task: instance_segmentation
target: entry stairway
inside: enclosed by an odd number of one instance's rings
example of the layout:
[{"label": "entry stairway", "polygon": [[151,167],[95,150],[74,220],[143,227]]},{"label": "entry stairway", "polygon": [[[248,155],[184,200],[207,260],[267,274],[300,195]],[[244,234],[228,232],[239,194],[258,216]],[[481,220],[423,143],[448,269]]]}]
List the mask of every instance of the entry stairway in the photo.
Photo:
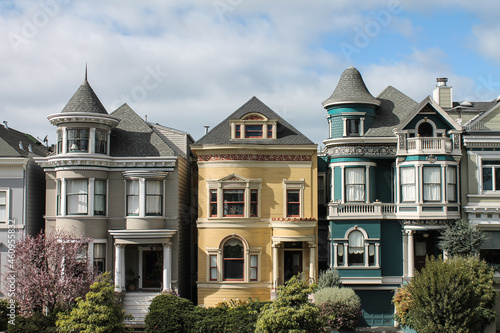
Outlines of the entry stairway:
[{"label": "entry stairway", "polygon": [[144,327],[144,323],[145,317],[148,312],[149,306],[154,297],[160,294],[157,292],[134,291],[125,293],[123,301],[123,306],[125,311],[127,315],[131,315],[135,318],[125,321],[125,325],[135,328],[140,328]]}]

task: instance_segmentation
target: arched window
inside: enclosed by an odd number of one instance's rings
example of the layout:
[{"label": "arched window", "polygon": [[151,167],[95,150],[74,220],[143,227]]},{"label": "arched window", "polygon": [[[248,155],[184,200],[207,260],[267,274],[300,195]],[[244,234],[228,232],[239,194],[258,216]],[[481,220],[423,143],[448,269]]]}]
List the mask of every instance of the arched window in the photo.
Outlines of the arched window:
[{"label": "arched window", "polygon": [[365,252],[364,243],[364,237],[363,233],[357,230],[353,230],[355,231],[350,232],[348,238],[348,260],[351,265],[364,265],[364,250]]},{"label": "arched window", "polygon": [[235,238],[230,238],[224,243],[223,250],[223,276],[224,280],[244,280],[244,250],[243,243],[239,239]]},{"label": "arched window", "polygon": [[433,137],[433,126],[428,122],[423,122],[419,125],[418,129],[418,133],[420,137]]}]

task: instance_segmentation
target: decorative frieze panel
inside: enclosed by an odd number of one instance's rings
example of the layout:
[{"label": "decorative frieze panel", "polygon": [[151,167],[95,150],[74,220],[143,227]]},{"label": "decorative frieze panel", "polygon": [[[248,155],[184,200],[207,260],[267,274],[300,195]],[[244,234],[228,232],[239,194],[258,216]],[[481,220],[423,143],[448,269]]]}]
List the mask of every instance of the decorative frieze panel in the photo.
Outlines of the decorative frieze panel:
[{"label": "decorative frieze panel", "polygon": [[425,220],[399,220],[400,224],[404,226],[448,226],[454,224],[458,220],[454,219],[444,219],[440,220],[434,219],[427,219]]},{"label": "decorative frieze panel", "polygon": [[250,154],[210,154],[208,155],[199,155],[198,160],[203,162],[214,161],[238,161],[242,160],[249,161],[284,161],[288,162],[293,161],[312,161],[312,155],[272,155]]},{"label": "decorative frieze panel", "polygon": [[332,147],[327,149],[327,154],[330,156],[396,156],[396,145],[342,145],[344,146]]}]

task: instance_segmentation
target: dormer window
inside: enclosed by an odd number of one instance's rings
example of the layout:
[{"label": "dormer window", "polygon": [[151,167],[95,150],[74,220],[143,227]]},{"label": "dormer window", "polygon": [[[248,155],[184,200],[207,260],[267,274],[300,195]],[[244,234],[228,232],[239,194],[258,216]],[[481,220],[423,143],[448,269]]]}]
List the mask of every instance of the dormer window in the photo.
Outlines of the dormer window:
[{"label": "dormer window", "polygon": [[250,113],[238,120],[233,120],[230,122],[231,130],[231,139],[276,139],[277,127],[277,119],[269,119],[261,114],[255,113]]}]

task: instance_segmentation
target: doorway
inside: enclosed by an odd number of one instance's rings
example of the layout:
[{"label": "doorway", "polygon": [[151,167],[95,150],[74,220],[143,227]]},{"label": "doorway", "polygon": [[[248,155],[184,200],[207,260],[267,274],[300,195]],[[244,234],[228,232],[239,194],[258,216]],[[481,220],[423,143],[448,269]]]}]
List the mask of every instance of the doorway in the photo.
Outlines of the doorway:
[{"label": "doorway", "polygon": [[163,251],[154,249],[150,250],[142,250],[142,289],[160,289],[162,281],[163,273]]},{"label": "doorway", "polygon": [[292,277],[302,272],[303,271],[302,266],[302,250],[284,250],[284,281],[285,283]]},{"label": "doorway", "polygon": [[428,231],[423,231],[415,234],[414,243],[414,256],[415,254],[414,262],[414,266],[416,271],[420,271],[425,265],[426,257],[435,256],[435,245],[437,241],[435,233]]}]

